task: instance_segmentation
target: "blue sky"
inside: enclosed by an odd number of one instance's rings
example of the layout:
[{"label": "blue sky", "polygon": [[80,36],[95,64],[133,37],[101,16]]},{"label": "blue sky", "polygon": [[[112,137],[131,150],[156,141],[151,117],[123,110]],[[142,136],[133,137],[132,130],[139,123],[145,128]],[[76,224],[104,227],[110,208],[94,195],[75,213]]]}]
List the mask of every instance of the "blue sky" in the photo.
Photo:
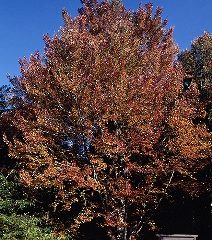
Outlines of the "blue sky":
[{"label": "blue sky", "polygon": [[[6,75],[19,75],[19,69],[18,60],[24,56],[29,57],[31,53],[33,53],[38,50],[42,53],[43,51],[43,34],[48,33],[51,35],[55,34],[63,23],[61,15],[61,9],[66,8],[72,16],[76,16],[77,10],[81,5],[80,0],[12,0],[1,0],[0,9],[0,86],[8,83]],[[153,6],[162,6],[164,10],[163,13],[164,18],[168,18],[169,26],[174,26],[174,36],[175,40],[181,49],[189,48],[192,40],[201,35],[205,30],[212,34],[212,0],[152,0]],[[123,0],[126,7],[135,10],[137,9],[141,1],[139,0]],[[142,4],[149,2],[150,1],[143,0]]]}]

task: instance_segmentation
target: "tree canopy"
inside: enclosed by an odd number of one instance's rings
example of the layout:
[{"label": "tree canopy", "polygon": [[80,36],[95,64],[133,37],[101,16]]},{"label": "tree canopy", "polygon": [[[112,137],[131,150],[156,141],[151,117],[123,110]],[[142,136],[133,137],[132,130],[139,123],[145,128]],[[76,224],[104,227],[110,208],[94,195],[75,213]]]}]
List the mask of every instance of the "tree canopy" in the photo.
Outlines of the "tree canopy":
[{"label": "tree canopy", "polygon": [[154,14],[151,3],[141,7],[135,12],[126,10],[120,1],[106,1],[84,0],[78,16],[72,19],[67,12],[63,11],[64,25],[54,37],[45,36],[45,52],[43,56],[38,53],[20,61],[21,76],[16,79],[16,84],[24,94],[24,99],[15,109],[3,115],[2,120],[4,140],[9,150],[9,156],[16,162],[22,184],[31,190],[36,198],[41,191],[46,193],[45,203],[52,223],[58,226],[59,231],[66,231],[76,237],[85,224],[92,224],[108,233],[109,239],[139,239],[145,228],[155,230],[153,215],[163,198],[180,188],[194,196],[208,189],[208,183],[197,174],[210,164],[211,150],[211,133],[207,131],[206,124],[197,125],[192,121],[199,113],[200,105],[198,83],[193,82],[186,93],[183,88],[183,68],[177,60],[178,49],[173,40],[172,29],[168,29],[161,17],[161,9],[157,8]]}]

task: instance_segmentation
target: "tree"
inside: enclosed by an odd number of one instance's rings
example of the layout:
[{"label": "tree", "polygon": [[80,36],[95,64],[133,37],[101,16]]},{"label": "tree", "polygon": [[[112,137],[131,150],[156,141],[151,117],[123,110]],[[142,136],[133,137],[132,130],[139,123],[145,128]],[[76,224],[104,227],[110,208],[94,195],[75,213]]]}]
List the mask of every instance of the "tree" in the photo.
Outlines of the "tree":
[{"label": "tree", "polygon": [[185,74],[185,84],[189,85],[192,80],[197,83],[200,93],[200,98],[202,105],[202,113],[196,120],[197,124],[202,122],[206,123],[209,131],[212,131],[212,101],[211,103],[212,95],[212,59],[212,35],[206,32],[203,35],[193,41],[192,45],[190,50],[183,51],[179,56],[179,60],[180,60],[183,66]]},{"label": "tree", "polygon": [[[8,149],[6,145],[3,140],[3,131],[4,127],[1,123],[0,125],[0,154],[1,158],[0,167],[1,171],[6,165],[8,168],[9,164],[12,168],[13,164],[9,161],[8,154]],[[4,86],[0,87],[0,116],[8,110],[9,103],[8,102],[8,96],[10,91],[10,87],[6,85],[2,85]]]},{"label": "tree", "polygon": [[[13,109],[14,109],[25,102],[24,97],[23,91],[19,88],[18,83],[15,78],[10,78],[10,82],[12,83],[14,87],[10,85],[4,85],[0,87],[0,116],[5,114]],[[0,165],[0,170],[1,172],[7,169],[7,171],[12,168],[14,167],[14,163],[10,158],[8,155],[8,148],[3,139],[4,137],[5,126],[7,125],[8,127],[6,131],[8,136],[14,135],[13,134],[13,130],[14,132],[16,131],[17,132],[15,127],[9,127],[9,126],[8,122],[4,127],[4,125],[1,121],[0,124],[0,154],[1,158]]]},{"label": "tree", "polygon": [[[35,201],[26,198],[27,193],[22,190],[24,190],[23,186],[18,183],[17,174],[15,170],[15,162],[9,157],[8,148],[4,141],[4,135],[5,127],[0,121],[0,238],[3,240],[14,240],[18,239],[31,240],[35,239],[46,240],[64,240],[68,238],[58,237],[54,236],[52,230],[46,226],[41,228],[41,224],[45,221],[42,221],[42,217],[40,209],[38,210],[37,206]],[[18,91],[6,85],[0,88],[0,113],[3,115],[10,110],[16,106],[12,104],[15,98],[17,101],[17,95],[13,94]],[[7,128],[6,132],[8,136],[12,134],[13,130],[12,128]]]},{"label": "tree", "polygon": [[[190,49],[180,53],[179,59],[182,64],[184,72],[184,90],[187,91],[192,84],[196,84],[198,88],[199,92],[199,97],[197,97],[195,103],[197,110],[196,116],[193,119],[193,123],[198,126],[202,124],[206,126],[208,131],[211,132],[212,130],[212,101],[211,103],[212,95],[212,81],[211,83],[212,75],[212,35],[206,32],[203,35],[197,38],[193,41]],[[202,170],[200,175],[205,181],[212,182],[212,177],[211,164],[210,164]],[[201,203],[205,202],[211,198],[211,192],[209,191],[205,196],[200,198]],[[205,229],[208,228],[205,232],[206,239],[211,229],[210,219],[209,223],[205,225]],[[199,217],[201,220],[201,213],[199,213]],[[199,223],[198,226],[202,226]]]},{"label": "tree", "polygon": [[173,189],[181,188],[193,195],[200,193],[206,186],[198,180],[197,173],[209,163],[210,151],[210,135],[204,125],[195,126],[192,121],[197,112],[196,101],[198,90],[194,83],[189,91],[184,93],[182,87],[183,74],[181,66],[176,60],[178,50],[172,39],[172,29],[166,29],[166,21],[161,20],[161,8],[153,14],[151,3],[141,7],[135,12],[127,11],[119,1],[104,1],[100,3],[94,0],[84,0],[78,16],[73,19],[63,10],[64,26],[52,39],[45,35],[45,53],[43,57],[38,53],[32,55],[29,61],[25,58],[21,62],[21,75],[17,80],[22,90],[26,95],[24,103],[14,110],[6,114],[1,120],[7,130],[13,128],[12,136],[5,131],[4,140],[9,148],[10,156],[17,161],[21,180],[36,196],[40,191],[50,193],[52,197],[45,200],[48,206],[49,216],[56,224],[60,219],[60,227],[76,235],[88,223],[96,224],[106,230],[110,239],[138,239],[146,228],[155,229],[152,214],[166,195]]},{"label": "tree", "polygon": [[7,103],[7,99],[6,101],[7,92],[8,94],[10,88],[8,86],[4,85],[1,87],[0,88],[0,113],[4,112],[6,109],[8,104]]}]

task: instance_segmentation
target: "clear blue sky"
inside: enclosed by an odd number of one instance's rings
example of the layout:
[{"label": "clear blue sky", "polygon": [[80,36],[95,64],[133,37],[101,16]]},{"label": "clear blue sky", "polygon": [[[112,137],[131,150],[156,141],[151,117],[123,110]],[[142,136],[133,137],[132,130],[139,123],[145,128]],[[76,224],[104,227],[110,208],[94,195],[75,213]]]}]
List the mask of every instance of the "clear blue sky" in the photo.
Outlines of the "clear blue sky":
[{"label": "clear blue sky", "polygon": [[[76,16],[77,10],[81,5],[80,0],[1,0],[0,5],[0,86],[8,83],[6,76],[7,74],[14,75],[19,75],[19,69],[18,60],[24,56],[28,57],[37,50],[43,53],[43,34],[48,33],[51,35],[55,34],[63,24],[61,14],[61,9],[66,8],[72,16]],[[151,2],[156,6],[162,6],[164,10],[163,13],[164,18],[167,18],[170,26],[175,26],[174,34],[175,40],[181,49],[189,48],[192,40],[201,35],[205,30],[212,34],[212,0],[152,0]],[[123,0],[126,7],[135,10],[139,7],[140,0]],[[150,1],[143,0],[143,4]]]}]

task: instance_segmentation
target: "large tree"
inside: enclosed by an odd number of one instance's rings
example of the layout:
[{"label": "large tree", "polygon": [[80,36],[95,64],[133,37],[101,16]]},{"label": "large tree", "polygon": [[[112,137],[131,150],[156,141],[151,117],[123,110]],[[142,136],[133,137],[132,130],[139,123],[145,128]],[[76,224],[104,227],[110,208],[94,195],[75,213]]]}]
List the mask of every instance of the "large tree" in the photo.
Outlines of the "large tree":
[{"label": "large tree", "polygon": [[152,5],[148,4],[134,12],[127,11],[119,1],[104,1],[100,3],[94,0],[84,0],[78,16],[72,19],[65,10],[63,16],[65,24],[53,38],[45,36],[45,52],[43,57],[38,53],[31,56],[30,60],[25,59],[21,61],[21,76],[17,79],[18,85],[25,94],[25,101],[14,110],[4,116],[1,120],[6,129],[14,129],[5,133],[4,141],[8,145],[11,157],[17,161],[22,182],[36,193],[49,193],[52,197],[45,198],[48,203],[49,218],[56,222],[60,221],[58,226],[74,234],[87,223],[96,223],[107,232],[110,239],[138,239],[145,227],[155,228],[152,215],[164,197],[169,193],[169,189],[183,189],[194,195],[204,189],[204,182],[198,181],[198,172],[209,163],[210,151],[210,135],[204,125],[194,125],[192,121],[197,111],[196,101],[199,91],[194,83],[187,93],[182,90],[182,68],[176,61],[178,50],[172,39],[172,29],[166,29],[166,21],[162,21],[160,8],[152,13]]}]

